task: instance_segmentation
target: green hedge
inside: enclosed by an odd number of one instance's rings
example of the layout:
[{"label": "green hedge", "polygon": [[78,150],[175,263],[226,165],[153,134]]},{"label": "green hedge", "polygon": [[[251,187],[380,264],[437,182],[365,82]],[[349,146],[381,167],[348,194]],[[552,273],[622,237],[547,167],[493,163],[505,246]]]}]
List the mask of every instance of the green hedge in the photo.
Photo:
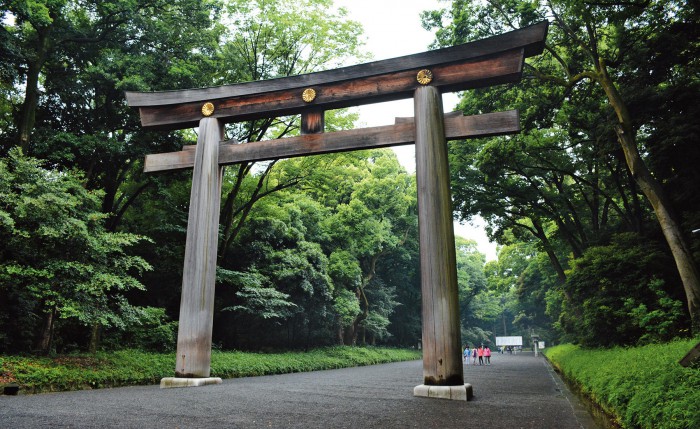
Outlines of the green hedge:
[{"label": "green hedge", "polygon": [[[46,357],[0,356],[0,385],[14,383],[19,384],[21,393],[34,393],[151,384],[158,384],[161,378],[174,375],[175,353],[150,353],[137,350],[123,350],[114,352]],[[229,378],[321,370],[420,359],[420,351],[385,348],[332,347],[303,352],[265,353],[229,352],[212,351],[211,377]]]},{"label": "green hedge", "polygon": [[617,418],[617,423],[624,428],[700,428],[700,368],[684,368],[677,363],[699,340],[695,339],[631,348],[585,349],[569,344],[546,349],[545,354],[552,364],[609,414]]}]

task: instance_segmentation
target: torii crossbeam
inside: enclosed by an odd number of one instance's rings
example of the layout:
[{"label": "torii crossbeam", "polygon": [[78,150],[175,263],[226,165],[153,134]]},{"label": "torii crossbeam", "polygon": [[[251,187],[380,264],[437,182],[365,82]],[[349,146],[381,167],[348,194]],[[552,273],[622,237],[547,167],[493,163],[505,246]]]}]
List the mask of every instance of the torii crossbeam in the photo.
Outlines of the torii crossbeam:
[{"label": "torii crossbeam", "polygon": [[[414,389],[414,395],[465,400],[471,396],[471,387],[463,381],[455,251],[446,140],[519,133],[518,112],[512,111],[465,117],[460,114],[442,114],[441,93],[515,82],[521,78],[524,58],[541,54],[549,24],[545,22],[486,39],[448,48],[316,73],[218,87],[149,93],[126,92],[129,106],[139,107],[142,126],[163,129],[178,129],[200,126],[196,148],[186,147],[180,152],[147,155],[144,170],[148,172],[194,168],[188,222],[178,336],[175,378],[164,378],[161,387],[201,385],[221,380],[209,378],[221,180],[224,165],[245,162],[415,143],[418,198],[423,337],[423,384]],[[324,133],[324,110],[414,97],[414,118],[406,118],[388,126]],[[302,136],[252,143],[222,142],[225,123],[301,113]]]}]

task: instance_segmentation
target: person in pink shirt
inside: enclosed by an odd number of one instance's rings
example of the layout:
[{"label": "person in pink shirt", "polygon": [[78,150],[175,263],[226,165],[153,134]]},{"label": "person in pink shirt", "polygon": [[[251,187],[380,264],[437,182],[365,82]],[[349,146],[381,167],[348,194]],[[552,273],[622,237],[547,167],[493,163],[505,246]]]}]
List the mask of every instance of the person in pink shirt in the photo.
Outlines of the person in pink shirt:
[{"label": "person in pink shirt", "polygon": [[479,365],[483,365],[483,355],[484,351],[483,344],[481,347],[480,345],[477,351],[478,355],[478,357]]},{"label": "person in pink shirt", "polygon": [[484,356],[486,363],[486,365],[490,365],[491,350],[490,349],[487,345],[484,350]]}]

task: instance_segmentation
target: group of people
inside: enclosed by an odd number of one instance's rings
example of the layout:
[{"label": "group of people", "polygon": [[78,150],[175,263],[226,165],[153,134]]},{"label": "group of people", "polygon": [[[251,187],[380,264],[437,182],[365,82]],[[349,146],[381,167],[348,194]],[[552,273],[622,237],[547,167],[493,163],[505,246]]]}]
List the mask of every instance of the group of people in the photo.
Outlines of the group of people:
[{"label": "group of people", "polygon": [[491,351],[487,344],[485,347],[482,345],[478,347],[470,348],[469,345],[466,345],[463,352],[463,358],[466,365],[470,365],[470,360],[472,365],[477,365],[477,357],[478,359],[478,365],[490,365]]}]

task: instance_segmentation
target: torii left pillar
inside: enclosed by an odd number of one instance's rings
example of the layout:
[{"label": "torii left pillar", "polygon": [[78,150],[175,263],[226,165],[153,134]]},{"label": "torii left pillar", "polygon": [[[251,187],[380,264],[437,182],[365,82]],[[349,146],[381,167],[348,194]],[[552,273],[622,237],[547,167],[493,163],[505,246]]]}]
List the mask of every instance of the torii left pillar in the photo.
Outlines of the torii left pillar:
[{"label": "torii left pillar", "polygon": [[222,173],[224,167],[220,166],[218,159],[220,143],[223,139],[223,124],[215,118],[202,118],[199,123],[199,134],[196,148],[188,220],[178,334],[177,344],[176,377],[166,377],[161,380],[161,388],[198,386],[210,384],[221,384],[221,378],[210,377],[211,341],[212,336],[219,219]]}]

